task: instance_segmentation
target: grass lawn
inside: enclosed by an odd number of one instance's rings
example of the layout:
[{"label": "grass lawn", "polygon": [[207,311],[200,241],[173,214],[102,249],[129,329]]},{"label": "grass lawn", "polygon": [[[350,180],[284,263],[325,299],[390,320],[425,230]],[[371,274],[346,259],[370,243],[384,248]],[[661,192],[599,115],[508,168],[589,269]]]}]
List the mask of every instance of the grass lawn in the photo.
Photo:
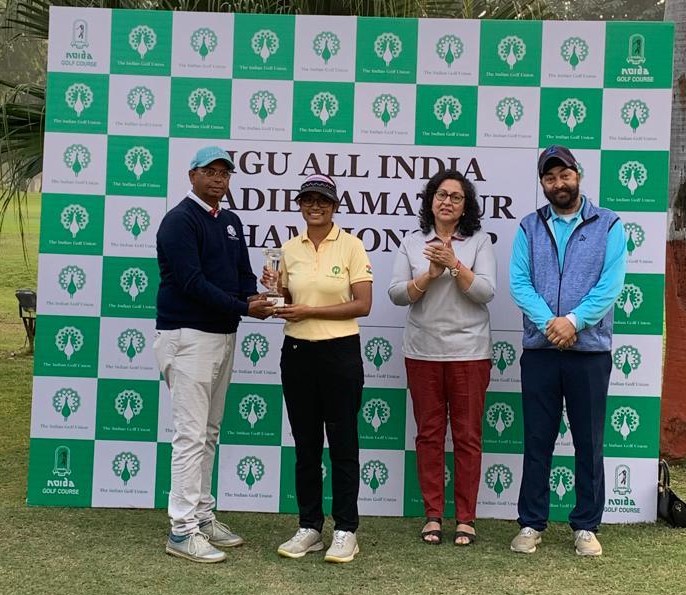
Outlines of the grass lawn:
[{"label": "grass lawn", "polygon": [[[510,554],[508,543],[518,528],[513,521],[478,520],[479,542],[471,548],[455,548],[447,542],[437,548],[419,543],[420,519],[364,517],[358,534],[362,551],[353,564],[336,566],[323,563],[323,553],[312,554],[299,561],[280,559],[274,551],[296,528],[296,517],[289,515],[246,513],[220,513],[249,543],[229,553],[228,564],[198,565],[164,555],[164,545],[168,524],[163,510],[28,508],[25,504],[31,393],[32,358],[22,353],[25,332],[19,320],[14,290],[19,287],[35,287],[39,203],[37,197],[31,197],[28,236],[30,264],[25,266],[15,224],[9,217],[0,239],[0,482],[0,594],[156,594],[369,593],[378,594],[445,593],[523,594],[528,593],[577,594],[684,593],[684,569],[686,565],[686,530],[674,530],[661,523],[629,526],[605,525],[600,536],[606,553],[599,559],[581,559],[574,554],[569,527],[556,522],[546,531],[540,551],[530,556]],[[686,496],[686,466],[675,466],[673,474],[677,490]]]}]

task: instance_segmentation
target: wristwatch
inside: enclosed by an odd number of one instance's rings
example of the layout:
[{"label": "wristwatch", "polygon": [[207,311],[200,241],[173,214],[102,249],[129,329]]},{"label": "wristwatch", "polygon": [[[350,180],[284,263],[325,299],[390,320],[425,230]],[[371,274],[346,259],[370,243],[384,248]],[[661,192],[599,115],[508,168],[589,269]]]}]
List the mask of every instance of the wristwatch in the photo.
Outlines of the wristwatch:
[{"label": "wristwatch", "polygon": [[460,266],[461,262],[457,261],[455,266],[449,269],[450,274],[453,278],[457,278],[459,276],[460,272]]}]

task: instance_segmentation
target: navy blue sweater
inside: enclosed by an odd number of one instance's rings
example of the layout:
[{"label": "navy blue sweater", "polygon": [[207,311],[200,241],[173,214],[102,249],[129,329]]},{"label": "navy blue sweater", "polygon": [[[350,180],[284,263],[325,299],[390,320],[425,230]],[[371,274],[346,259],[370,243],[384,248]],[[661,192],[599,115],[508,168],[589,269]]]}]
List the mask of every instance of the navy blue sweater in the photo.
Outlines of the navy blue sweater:
[{"label": "navy blue sweater", "polygon": [[252,271],[240,217],[225,209],[215,218],[187,196],[164,216],[157,233],[157,255],[160,272],[160,282],[157,299],[157,330],[171,330],[185,327],[213,333],[231,333],[236,332],[241,315],[248,313],[247,297],[256,293],[256,278]]}]

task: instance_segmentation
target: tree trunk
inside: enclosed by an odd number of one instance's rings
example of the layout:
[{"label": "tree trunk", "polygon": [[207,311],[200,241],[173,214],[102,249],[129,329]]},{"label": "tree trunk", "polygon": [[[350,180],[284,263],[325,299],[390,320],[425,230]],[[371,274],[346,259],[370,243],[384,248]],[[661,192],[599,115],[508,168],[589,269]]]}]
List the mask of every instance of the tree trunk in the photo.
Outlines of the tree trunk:
[{"label": "tree trunk", "polygon": [[665,10],[665,21],[673,21],[675,25],[674,72],[670,154],[668,232],[666,268],[666,342],[661,411],[661,439],[660,450],[666,456],[672,458],[686,458],[686,0],[667,0]]}]

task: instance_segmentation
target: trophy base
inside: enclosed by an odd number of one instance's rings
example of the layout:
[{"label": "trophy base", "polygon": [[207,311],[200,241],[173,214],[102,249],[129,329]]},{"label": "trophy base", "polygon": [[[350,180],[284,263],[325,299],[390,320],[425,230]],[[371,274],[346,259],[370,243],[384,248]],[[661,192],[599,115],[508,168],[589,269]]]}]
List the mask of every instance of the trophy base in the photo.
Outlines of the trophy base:
[{"label": "trophy base", "polygon": [[282,296],[267,296],[268,301],[270,301],[275,307],[280,308],[285,306],[285,298]]}]

